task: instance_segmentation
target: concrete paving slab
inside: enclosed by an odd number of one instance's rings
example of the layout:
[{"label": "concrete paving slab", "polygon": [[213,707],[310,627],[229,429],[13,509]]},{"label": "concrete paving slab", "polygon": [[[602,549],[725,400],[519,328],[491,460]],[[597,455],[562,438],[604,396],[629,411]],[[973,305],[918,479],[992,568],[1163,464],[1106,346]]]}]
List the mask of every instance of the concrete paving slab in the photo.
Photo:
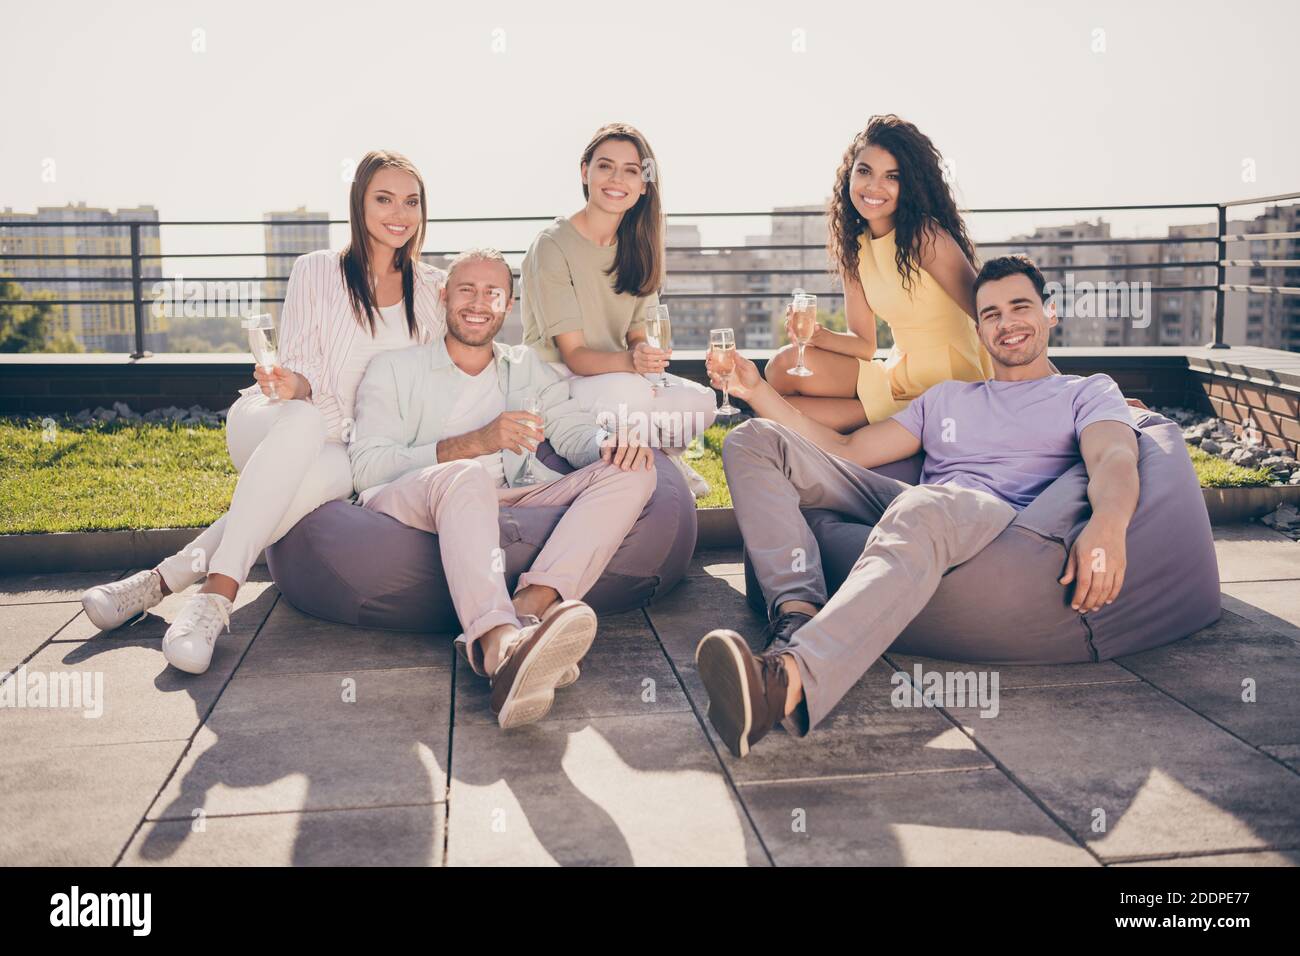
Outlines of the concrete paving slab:
[{"label": "concrete paving slab", "polygon": [[62,630],[67,629],[70,623],[82,613],[81,604],[61,602],[6,605],[0,605],[0,674],[14,669],[47,641]]},{"label": "concrete paving slab", "polygon": [[1127,867],[1290,867],[1300,866],[1300,851],[1260,851],[1251,853],[1237,853],[1181,857],[1123,863],[1116,865]]},{"label": "concrete paving slab", "polygon": [[1213,532],[1221,582],[1232,582],[1300,579],[1300,543],[1265,526],[1253,522],[1213,527]]},{"label": "concrete paving slab", "polygon": [[837,865],[984,866],[1096,866],[1096,860],[1002,774],[993,769],[962,772],[927,773],[845,780],[822,780],[768,784],[743,788],[742,795],[777,866]]},{"label": "concrete paving slab", "polygon": [[[66,688],[61,702],[78,706],[48,706],[0,707],[0,738],[11,740],[27,752],[55,746],[128,743],[190,738],[233,672],[276,597],[270,591],[238,610],[232,618],[232,632],[218,639],[209,671],[201,675],[185,674],[167,665],[159,647],[166,622],[143,622],[136,628],[126,628],[80,643],[49,643],[10,679],[26,681],[28,703],[34,703],[30,689],[42,685]],[[82,695],[87,687],[92,691],[91,707]],[[88,718],[83,715],[99,710],[100,716]],[[135,637],[140,632],[157,636]]]},{"label": "concrete paving slab", "polygon": [[435,803],[445,799],[451,684],[451,674],[446,668],[406,668],[320,674],[237,677],[226,689],[178,769],[149,811],[149,819],[189,819],[199,809],[211,816]]},{"label": "concrete paving slab", "polygon": [[159,787],[182,753],[184,740],[100,746],[2,748],[0,752],[0,866],[111,866],[130,840]]},{"label": "concrete paving slab", "polygon": [[1264,626],[1226,610],[1218,622],[1179,642],[1116,660],[1124,667],[1256,746],[1300,743],[1300,646]]},{"label": "concrete paving slab", "polygon": [[[690,705],[643,613],[639,610],[601,618],[596,639],[580,666],[581,676],[576,684],[557,691],[554,705],[545,720],[584,719],[606,716],[641,716],[690,711]],[[458,661],[456,704],[457,724],[496,724],[496,718],[490,711],[490,683],[478,676],[462,661]]]},{"label": "concrete paving slab", "polygon": [[1296,642],[1300,642],[1300,580],[1228,583],[1222,586],[1223,603],[1225,608],[1248,619],[1264,625]]},{"label": "concrete paving slab", "polygon": [[719,550],[697,550],[693,556],[687,572],[688,575],[739,575],[744,577],[743,560],[740,554],[740,549],[723,549]]},{"label": "concrete paving slab", "polygon": [[[707,729],[726,767],[738,784],[759,781],[993,766],[955,726],[932,708],[893,707],[892,668],[883,661],[877,663],[814,733],[801,740],[778,730],[765,737],[745,759],[733,759],[706,720]],[[707,714],[708,698],[695,666],[694,652],[699,639],[714,627],[729,627],[743,634],[756,651],[766,622],[746,605],[742,576],[688,577],[665,602],[652,606],[648,611],[689,695],[701,715]]]},{"label": "concrete paving slab", "polygon": [[451,667],[453,654],[452,645],[455,635],[363,628],[323,621],[303,613],[281,599],[268,618],[240,669],[241,676],[286,673],[326,673],[343,670],[389,669],[405,667]]},{"label": "concrete paving slab", "polygon": [[920,664],[923,673],[931,671],[962,672],[984,670],[997,671],[1000,689],[1087,683],[1123,682],[1139,680],[1136,676],[1111,661],[1091,663],[1048,665],[1001,665],[991,668],[974,664],[890,653],[884,656],[895,667],[909,676],[914,676],[916,666]]},{"label": "concrete paving slab", "polygon": [[95,585],[114,581],[125,575],[127,571],[94,571],[39,574],[20,574],[0,575],[0,605],[79,601],[84,590]]},{"label": "concrete paving slab", "polygon": [[1109,862],[1152,856],[1293,847],[1300,844],[1300,777],[1145,683],[1110,683],[1013,690],[1000,694],[1000,716],[984,721],[968,708],[949,709],[1005,769],[1101,858]]},{"label": "concrete paving slab", "polygon": [[209,818],[202,821],[203,830],[195,833],[193,820],[146,823],[122,860],[122,866],[436,866],[442,863],[445,828],[445,804],[415,806]]},{"label": "concrete paving slab", "polygon": [[457,725],[453,736],[452,779],[449,802],[448,863],[454,865],[738,865],[766,863],[766,857],[692,714],[677,713],[643,717],[607,717],[588,720],[544,721],[504,733],[491,725]]},{"label": "concrete paving slab", "polygon": [[1300,745],[1278,745],[1260,747],[1263,751],[1280,760],[1300,774]]}]

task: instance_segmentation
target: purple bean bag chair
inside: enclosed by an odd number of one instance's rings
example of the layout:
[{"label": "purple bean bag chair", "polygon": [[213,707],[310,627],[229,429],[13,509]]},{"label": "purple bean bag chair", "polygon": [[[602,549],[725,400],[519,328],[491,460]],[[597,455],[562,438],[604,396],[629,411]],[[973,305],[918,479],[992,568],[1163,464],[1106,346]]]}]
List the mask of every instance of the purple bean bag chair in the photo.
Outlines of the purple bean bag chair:
[{"label": "purple bean bag chair", "polygon": [[[989,664],[1097,662],[1167,644],[1213,623],[1221,614],[1219,574],[1207,510],[1178,425],[1153,412],[1131,409],[1139,434],[1140,499],[1127,533],[1127,566],[1124,584],[1115,602],[1085,616],[1071,609],[1068,602],[1075,585],[1060,586],[1068,552],[1092,513],[1086,495],[1087,472],[1082,462],[1056,480],[977,556],[947,572],[930,602],[890,648],[901,653],[938,657],[941,635],[966,634],[977,651],[968,659]],[[818,542],[830,591],[838,589],[864,548],[871,527],[830,511],[809,509],[803,512]],[[923,455],[878,468],[878,472],[914,485],[918,480]],[[750,604],[764,614],[762,593],[746,555],[746,583]]]},{"label": "purple bean bag chair", "polygon": [[[270,575],[285,598],[299,610],[326,620],[360,626],[423,631],[459,632],[461,628],[448,591],[436,536],[404,525],[393,518],[338,500],[321,506],[296,524],[288,534],[265,551]],[[614,613],[640,607],[673,587],[684,575],[694,550],[697,529],[694,499],[681,474],[660,451],[656,451],[657,487],[638,520],[585,600],[599,613]],[[500,508],[500,537],[505,559],[507,584],[512,591],[519,575],[529,567],[566,509],[562,506]],[[545,465],[562,474],[574,469],[544,441],[536,454]]]}]

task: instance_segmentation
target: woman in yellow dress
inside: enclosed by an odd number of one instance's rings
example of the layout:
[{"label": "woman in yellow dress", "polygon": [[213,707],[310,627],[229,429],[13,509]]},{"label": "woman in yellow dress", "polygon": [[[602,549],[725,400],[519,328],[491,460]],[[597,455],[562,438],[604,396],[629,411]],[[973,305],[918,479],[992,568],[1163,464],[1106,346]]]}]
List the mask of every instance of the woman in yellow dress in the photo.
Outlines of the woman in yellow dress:
[{"label": "woman in yellow dress", "polygon": [[[765,378],[801,412],[835,429],[845,432],[894,415],[930,386],[949,379],[975,381],[992,377],[990,358],[977,337],[974,321],[974,249],[942,171],[940,152],[914,125],[891,115],[873,117],[843,155],[829,209],[829,255],[843,282],[848,332],[840,333],[819,325],[805,350],[804,363],[814,374],[802,378],[788,373],[798,356],[793,344],[779,351],[767,365]],[[895,341],[885,361],[875,361],[877,315],[887,323]]]}]

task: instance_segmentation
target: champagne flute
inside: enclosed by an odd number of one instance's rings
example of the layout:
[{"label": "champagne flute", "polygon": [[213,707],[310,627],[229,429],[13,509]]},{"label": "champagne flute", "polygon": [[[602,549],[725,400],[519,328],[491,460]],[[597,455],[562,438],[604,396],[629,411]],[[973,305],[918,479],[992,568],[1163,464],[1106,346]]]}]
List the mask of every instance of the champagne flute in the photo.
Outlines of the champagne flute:
[{"label": "champagne flute", "polygon": [[[268,374],[272,373],[278,362],[274,324],[272,315],[264,313],[250,316],[242,321],[241,325],[247,332],[251,351],[256,363]],[[275,402],[280,401],[279,393],[273,387],[268,401]]]},{"label": "champagne flute", "polygon": [[[535,459],[535,452],[531,450],[526,454],[525,466],[515,484],[520,485],[533,485],[541,483],[541,479],[533,473],[532,466]],[[531,389],[526,395],[521,410],[538,416],[542,415],[542,405],[539,392]]]},{"label": "champagne flute", "polygon": [[[671,330],[668,307],[662,304],[648,308],[646,322],[647,342],[651,347],[667,350],[671,350]],[[657,385],[668,388],[671,384],[662,370]]]},{"label": "champagne flute", "polygon": [[817,328],[816,309],[816,296],[797,288],[793,293],[791,330],[798,347],[797,361],[796,365],[786,370],[788,374],[803,377],[815,374],[804,365],[804,349],[811,340]]},{"label": "champagne flute", "polygon": [[735,366],[735,352],[734,331],[731,327],[710,330],[710,351],[715,352],[714,366],[722,380],[723,403],[717,410],[719,414],[730,416],[739,413],[739,409],[732,406],[729,400],[729,382]]}]

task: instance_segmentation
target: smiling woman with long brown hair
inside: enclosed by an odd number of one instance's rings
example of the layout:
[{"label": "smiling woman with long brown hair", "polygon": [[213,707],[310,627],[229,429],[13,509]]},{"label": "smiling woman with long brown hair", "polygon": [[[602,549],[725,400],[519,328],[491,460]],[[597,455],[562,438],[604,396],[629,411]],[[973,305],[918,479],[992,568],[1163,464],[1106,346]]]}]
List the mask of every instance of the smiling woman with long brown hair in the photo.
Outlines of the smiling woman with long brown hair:
[{"label": "smiling woman with long brown hair", "polygon": [[717,412],[712,389],[664,372],[672,350],[653,347],[647,337],[647,313],[659,304],[658,293],[664,281],[664,221],[658,164],[646,138],[631,125],[616,123],[601,127],[593,136],[578,161],[585,206],[570,217],[558,218],[535,238],[521,266],[523,341],[570,381],[572,397],[585,409],[601,416],[641,416],[652,425],[645,442],[662,448],[683,473],[697,496],[708,493],[708,484],[683,461],[684,444],[712,424]]},{"label": "smiling woman with long brown hair", "polygon": [[[805,364],[814,374],[802,378],[786,373],[795,364],[792,346],[782,350],[767,364],[766,379],[798,409],[824,424],[844,432],[894,415],[933,384],[950,379],[977,381],[991,376],[991,362],[976,334],[974,320],[975,251],[950,189],[943,177],[940,152],[918,128],[894,115],[875,116],[847,147],[837,171],[828,216],[830,266],[842,278],[848,333],[838,333],[819,325],[805,353]],[[875,361],[877,316],[888,324],[895,345],[884,363]]]},{"label": "smiling woman with long brown hair", "polygon": [[174,555],[150,570],[87,591],[81,598],[89,619],[102,630],[112,630],[159,603],[165,595],[205,581],[179,612],[163,638],[163,653],[171,665],[191,673],[204,673],[210,662],[216,637],[228,623],[234,599],[259,553],[287,533],[300,519],[325,502],[349,497],[354,487],[347,448],[356,392],[370,358],[381,351],[422,343],[445,333],[445,319],[439,295],[445,274],[419,260],[427,212],[424,183],[411,162],[395,152],[372,151],[358,163],[350,193],[350,243],[340,252],[321,249],[294,261],[282,309],[278,364],[269,372],[255,366],[256,384],[245,389],[227,414],[226,439],[232,462],[240,473],[229,511]]}]

